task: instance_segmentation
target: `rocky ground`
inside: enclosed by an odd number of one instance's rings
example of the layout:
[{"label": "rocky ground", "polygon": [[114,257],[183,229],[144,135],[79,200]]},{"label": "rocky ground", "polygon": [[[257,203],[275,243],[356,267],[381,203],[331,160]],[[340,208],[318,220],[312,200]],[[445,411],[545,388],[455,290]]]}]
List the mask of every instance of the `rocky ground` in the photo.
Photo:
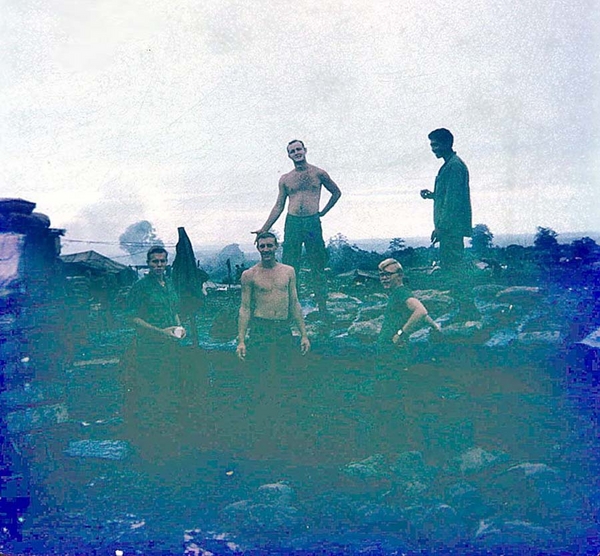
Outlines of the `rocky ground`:
[{"label": "rocky ground", "polygon": [[372,374],[372,345],[381,324],[385,298],[375,285],[335,284],[328,303],[334,322],[319,322],[309,301],[304,307],[315,351],[297,374],[293,373],[272,404],[265,408],[246,395],[250,378],[233,360],[233,342],[209,337],[213,316],[236,299],[212,297],[200,322],[203,391],[197,394],[202,417],[189,425],[187,435],[164,445],[159,457],[148,460],[122,434],[123,399],[119,361],[131,332],[124,330],[97,333],[68,372],[64,387],[69,418],[51,433],[25,435],[37,502],[24,516],[22,541],[5,539],[3,554],[597,554],[600,549],[599,533],[597,384],[589,361],[595,362],[593,349],[577,345],[594,327],[595,280],[492,279],[486,275],[471,276],[467,296],[456,295],[456,285],[430,274],[414,272],[410,284],[445,331],[441,338],[431,338],[427,329],[410,336],[413,359],[401,404],[382,407],[379,388]]}]

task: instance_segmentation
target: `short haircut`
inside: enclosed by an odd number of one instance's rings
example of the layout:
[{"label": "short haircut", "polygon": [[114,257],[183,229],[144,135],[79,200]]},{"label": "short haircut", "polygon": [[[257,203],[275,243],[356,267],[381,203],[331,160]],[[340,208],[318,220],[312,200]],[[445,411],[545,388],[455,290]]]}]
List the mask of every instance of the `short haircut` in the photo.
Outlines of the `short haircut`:
[{"label": "short haircut", "polygon": [[400,263],[396,259],[392,258],[388,258],[379,263],[378,268],[381,271],[383,271],[389,267],[393,266],[393,270],[385,270],[388,272],[398,272],[399,274],[403,274],[403,269]]},{"label": "short haircut", "polygon": [[287,144],[286,150],[290,151],[289,150],[289,146],[297,142],[301,144],[304,149],[305,147],[305,146],[302,140],[295,139],[291,141]]},{"label": "short haircut", "polygon": [[278,243],[277,237],[273,232],[267,231],[261,233],[257,235],[256,240],[256,244],[258,245],[259,240],[268,238],[272,238],[275,242],[277,245]]},{"label": "short haircut", "polygon": [[168,258],[168,253],[166,249],[162,246],[156,245],[150,248],[147,253],[147,262],[149,261],[152,255],[160,253],[164,253]]},{"label": "short haircut", "polygon": [[451,148],[453,146],[454,138],[453,134],[447,129],[443,128],[438,128],[440,129],[436,129],[429,133],[428,137],[430,140],[434,140],[438,142]]}]

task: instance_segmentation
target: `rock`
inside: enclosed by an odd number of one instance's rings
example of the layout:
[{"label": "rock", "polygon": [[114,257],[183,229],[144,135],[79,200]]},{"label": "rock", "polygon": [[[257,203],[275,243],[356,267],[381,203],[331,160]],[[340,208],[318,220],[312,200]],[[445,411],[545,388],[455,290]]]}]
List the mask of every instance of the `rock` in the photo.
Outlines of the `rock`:
[{"label": "rock", "polygon": [[475,534],[475,540],[478,545],[482,545],[489,548],[496,547],[505,547],[513,545],[522,545],[535,546],[538,551],[540,546],[553,540],[550,530],[542,526],[527,521],[515,520],[481,520],[478,528]]},{"label": "rock", "polygon": [[288,531],[295,528],[299,522],[299,512],[295,507],[278,504],[270,504],[258,503],[248,500],[244,500],[229,505],[223,509],[225,518],[230,522],[230,525],[238,530],[258,535],[284,531]]},{"label": "rock", "polygon": [[295,496],[295,492],[289,485],[284,482],[276,482],[276,483],[261,485],[258,490],[260,501],[269,504],[275,504],[290,505]]},{"label": "rock", "polygon": [[449,486],[445,492],[446,498],[459,513],[470,519],[487,514],[491,511],[489,507],[485,502],[478,488],[471,483],[463,482],[459,482]]},{"label": "rock", "polygon": [[508,329],[496,331],[484,345],[491,348],[500,348],[507,347],[513,343],[516,339],[518,335],[517,331]]},{"label": "rock", "polygon": [[41,429],[49,428],[68,421],[68,414],[67,407],[62,403],[57,404],[36,407],[10,412],[6,416],[6,427],[9,433],[18,433]]},{"label": "rock", "polygon": [[409,451],[399,454],[395,462],[392,464],[391,469],[395,477],[404,480],[411,480],[417,478],[430,478],[433,474],[433,469],[425,465],[422,453],[418,451]]},{"label": "rock", "polygon": [[381,303],[373,306],[361,307],[358,313],[356,320],[358,322],[368,321],[379,318],[383,315],[386,307],[386,303]]},{"label": "rock", "polygon": [[442,544],[448,546],[452,546],[465,537],[468,529],[466,523],[457,512],[454,508],[447,504],[439,503],[427,509],[422,521],[421,528],[422,532],[431,543],[438,544]]},{"label": "rock", "polygon": [[327,298],[327,302],[345,302],[357,304],[363,303],[358,298],[350,296],[341,292],[329,292]]},{"label": "rock", "polygon": [[516,343],[522,346],[559,346],[563,340],[562,333],[557,330],[552,331],[545,331],[527,332],[519,333],[516,338]]},{"label": "rock", "polygon": [[385,457],[381,454],[376,454],[363,460],[356,462],[351,462],[343,468],[343,472],[347,475],[354,477],[363,479],[376,478],[384,478],[389,476],[389,470],[386,464]]},{"label": "rock", "polygon": [[240,554],[246,552],[245,548],[239,545],[235,537],[227,533],[220,533],[212,531],[204,532],[199,529],[192,529],[184,531],[184,556],[193,556],[230,555]]},{"label": "rock", "polygon": [[357,525],[375,526],[379,530],[397,530],[401,524],[405,521],[405,513],[401,506],[393,504],[368,503],[359,507],[356,512],[356,519]]},{"label": "rock", "polygon": [[506,289],[506,287],[502,285],[496,284],[485,284],[474,287],[472,291],[475,298],[481,300],[486,300],[490,301],[496,298],[498,294]]},{"label": "rock", "polygon": [[375,341],[381,329],[383,322],[383,316],[369,321],[357,322],[352,323],[348,329],[348,335],[356,337],[363,340]]},{"label": "rock", "polygon": [[456,301],[450,296],[449,296],[447,291],[431,290],[414,290],[413,292],[414,296],[422,302],[432,316],[438,316],[447,313],[456,307]]},{"label": "rock", "polygon": [[463,323],[458,323],[445,326],[442,330],[443,337],[448,340],[459,340],[464,342],[465,340],[469,339],[473,341],[479,342],[488,337],[488,333],[484,331],[483,321],[468,321]]},{"label": "rock", "polygon": [[36,404],[60,401],[64,396],[64,388],[61,384],[48,382],[32,383],[27,382],[13,389],[4,391],[0,393],[0,400],[6,408],[11,409]]},{"label": "rock", "polygon": [[489,452],[478,447],[474,447],[466,451],[456,458],[456,462],[459,470],[462,474],[471,474],[480,472],[491,468],[498,464],[506,461],[508,457],[504,452]]},{"label": "rock", "polygon": [[513,305],[524,305],[529,306],[538,304],[541,300],[543,296],[539,287],[517,286],[512,286],[497,293],[496,300],[500,303],[507,303]]},{"label": "rock", "polygon": [[82,440],[80,441],[73,441],[69,442],[69,446],[65,451],[66,454],[73,457],[89,457],[113,460],[123,460],[129,455],[129,446],[127,442],[123,441],[106,440],[102,441],[90,440]]}]

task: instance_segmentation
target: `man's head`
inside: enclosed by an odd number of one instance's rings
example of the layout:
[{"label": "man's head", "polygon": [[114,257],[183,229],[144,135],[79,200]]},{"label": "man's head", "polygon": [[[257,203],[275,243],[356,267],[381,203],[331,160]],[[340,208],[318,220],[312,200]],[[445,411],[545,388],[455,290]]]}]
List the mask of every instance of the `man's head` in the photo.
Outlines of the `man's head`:
[{"label": "man's head", "polygon": [[263,232],[257,235],[256,242],[257,249],[261,256],[261,261],[264,263],[272,263],[276,262],[275,255],[278,245],[277,237],[271,232]]},{"label": "man's head", "polygon": [[153,246],[148,250],[147,255],[147,263],[150,269],[150,274],[151,274],[159,278],[163,276],[167,265],[168,254],[165,248],[161,246]]},{"label": "man's head", "polygon": [[403,269],[400,263],[395,259],[389,258],[382,261],[378,266],[380,282],[385,289],[392,289],[402,285],[403,281]]},{"label": "man's head", "polygon": [[294,139],[288,143],[287,147],[288,157],[295,163],[301,162],[305,161],[305,158],[307,150],[303,142],[299,140]]},{"label": "man's head", "polygon": [[444,128],[439,128],[429,133],[428,137],[430,141],[431,149],[434,154],[437,158],[442,158],[449,153],[452,152],[454,138],[451,132]]}]

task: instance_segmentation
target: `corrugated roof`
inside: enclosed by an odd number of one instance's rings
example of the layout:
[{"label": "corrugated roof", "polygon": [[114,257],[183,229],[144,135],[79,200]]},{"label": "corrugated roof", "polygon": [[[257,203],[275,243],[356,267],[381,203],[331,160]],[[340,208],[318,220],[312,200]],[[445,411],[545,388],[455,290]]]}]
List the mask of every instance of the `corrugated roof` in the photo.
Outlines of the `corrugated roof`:
[{"label": "corrugated roof", "polygon": [[92,250],[83,252],[65,255],[60,257],[63,262],[69,264],[69,263],[76,264],[95,270],[116,274],[128,269],[129,267],[113,260]]}]

